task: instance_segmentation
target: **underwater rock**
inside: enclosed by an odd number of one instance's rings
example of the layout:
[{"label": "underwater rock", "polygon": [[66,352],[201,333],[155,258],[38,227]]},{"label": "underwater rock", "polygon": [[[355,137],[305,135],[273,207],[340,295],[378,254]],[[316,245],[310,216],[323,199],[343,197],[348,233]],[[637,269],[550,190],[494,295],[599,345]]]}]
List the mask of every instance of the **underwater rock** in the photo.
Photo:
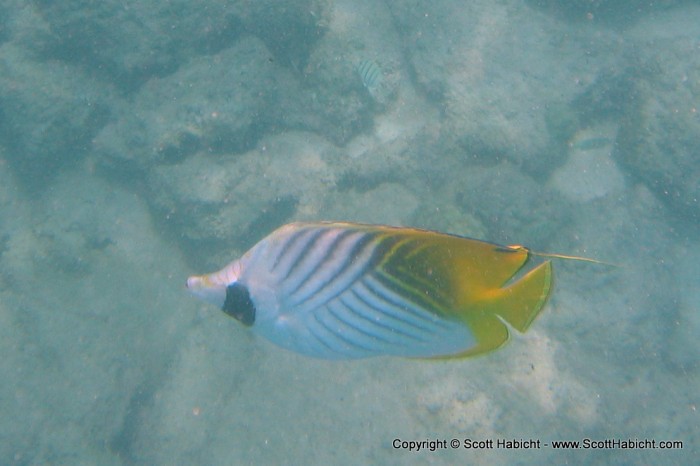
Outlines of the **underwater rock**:
[{"label": "underwater rock", "polygon": [[[182,269],[179,252],[162,242],[152,226],[145,204],[134,195],[117,188],[79,168],[58,177],[47,191],[31,197],[20,195],[17,189],[6,191],[7,173],[0,166],[0,202],[3,233],[9,236],[0,264],[0,349],[3,359],[0,369],[0,398],[4,400],[0,428],[4,439],[0,444],[0,464],[50,464],[54,463],[119,465],[130,454],[133,430],[138,423],[139,411],[149,403],[151,387],[160,385],[183,328],[191,325],[191,316],[179,309],[184,303],[176,293],[153,293],[152,280],[167,282]],[[60,266],[65,261],[71,264],[87,262],[86,273],[75,273]]]},{"label": "underwater rock", "polygon": [[558,200],[559,195],[552,189],[538,182],[508,162],[491,167],[472,167],[453,188],[458,208],[474,216],[488,229],[490,238],[501,243],[511,243],[517,240],[512,235],[518,233],[518,242],[524,242],[534,250],[541,249],[539,245],[546,245],[559,229],[570,221],[572,212]]},{"label": "underwater rock", "polygon": [[418,208],[411,223],[416,228],[432,229],[452,234],[478,239],[484,239],[488,237],[488,231],[483,225],[475,216],[461,210],[454,204],[452,203],[437,205],[425,201],[419,210]]},{"label": "underwater rock", "polygon": [[415,194],[402,184],[390,182],[383,182],[374,187],[365,191],[353,189],[341,192],[332,193],[334,208],[332,210],[333,219],[342,220],[350,219],[353,221],[374,224],[380,224],[384,222],[394,225],[411,225],[410,221],[419,205],[419,201]]},{"label": "underwater rock", "polygon": [[26,23],[26,30],[22,32],[24,45],[40,56],[80,65],[125,90],[135,90],[150,77],[166,75],[196,55],[216,52],[231,45],[241,33],[238,5],[225,0],[210,0],[205,3],[177,0],[165,2],[131,2],[127,4],[119,0],[108,0],[97,2],[86,0],[75,0],[60,2],[37,0],[34,4],[43,23]]},{"label": "underwater rock", "polygon": [[700,167],[698,163],[698,142],[700,138],[700,110],[697,98],[700,93],[700,56],[697,52],[697,38],[700,31],[696,18],[700,15],[700,7],[693,7],[686,11],[655,17],[653,21],[642,23],[632,33],[637,59],[627,71],[636,82],[634,99],[623,102],[625,112],[617,142],[617,149],[614,154],[621,165],[634,177],[643,181],[656,196],[680,215],[689,218],[700,219]]},{"label": "underwater rock", "polygon": [[96,147],[106,165],[127,166],[140,169],[156,164],[173,164],[201,150],[217,153],[243,152],[256,144],[260,129],[269,123],[271,102],[275,100],[275,66],[270,53],[259,39],[249,36],[243,38],[230,48],[215,55],[196,58],[170,76],[150,80],[133,99],[133,103],[124,103],[116,121],[105,128],[95,140]]},{"label": "underwater rock", "polygon": [[617,130],[616,126],[612,124],[602,124],[597,126],[583,129],[575,133],[569,144],[569,152],[567,162],[553,173],[551,180],[552,186],[573,202],[585,202],[624,190],[625,185],[623,175],[612,157]]},{"label": "underwater rock", "polygon": [[[403,71],[403,57],[399,36],[393,24],[391,13],[383,4],[366,0],[359,1],[342,0],[334,2],[327,15],[324,35],[312,50],[307,65],[300,71],[302,75],[304,106],[298,107],[304,111],[304,128],[321,134],[338,145],[344,145],[358,134],[371,128],[374,116],[384,110],[395,101],[398,88],[402,80],[408,79]],[[382,76],[381,84],[375,79],[368,88],[358,73],[358,67],[362,62],[375,64]]]},{"label": "underwater rock", "polygon": [[54,61],[37,62],[30,58],[27,51],[9,42],[0,47],[0,110],[2,114],[0,121],[0,143],[6,147],[6,158],[26,189],[40,189],[61,170],[74,165],[85,155],[90,147],[91,140],[107,121],[109,104],[113,93],[112,88],[89,77],[72,65]]},{"label": "underwater rock", "polygon": [[[133,426],[133,443],[129,445],[131,453],[138,457],[141,464],[166,464],[178,461],[174,458],[193,457],[193,451],[197,452],[197,461],[211,465],[221,458],[231,459],[231,454],[222,454],[221,450],[212,452],[212,438],[208,435],[206,426],[216,425],[222,427],[215,429],[231,434],[230,425],[225,423],[229,403],[221,404],[220,390],[222,386],[239,386],[246,379],[257,360],[253,358],[250,350],[246,351],[247,338],[231,338],[231,329],[215,319],[206,318],[184,336],[175,350],[166,375],[158,385],[151,404],[144,406],[138,423]],[[229,367],[224,372],[221,367]],[[153,448],[154,443],[160,447]]]},{"label": "underwater rock", "polygon": [[281,61],[283,65],[303,69],[312,50],[323,36],[327,26],[327,19],[332,8],[332,2],[328,0],[286,0],[282,3],[278,0],[257,0],[245,2],[236,2],[234,8],[243,29],[261,39],[274,56],[276,60]]},{"label": "underwater rock", "polygon": [[669,306],[673,317],[668,324],[670,335],[667,340],[669,344],[664,349],[669,361],[673,363],[679,374],[683,376],[690,372],[697,371],[700,360],[700,347],[697,343],[697,337],[700,333],[700,312],[698,312],[698,303],[700,303],[700,289],[697,285],[697,278],[700,274],[700,253],[694,243],[682,242],[676,246],[676,253],[681,259],[679,264],[674,264],[678,285],[677,299]]},{"label": "underwater rock", "polygon": [[482,0],[474,2],[415,2],[413,8],[406,8],[403,2],[389,2],[396,18],[417,84],[440,105],[444,112],[443,136],[452,141],[464,152],[492,160],[509,159],[531,173],[548,173],[556,164],[559,153],[552,149],[553,142],[548,130],[547,110],[550,105],[561,101],[568,102],[589,82],[596,77],[603,64],[608,61],[610,35],[603,31],[594,39],[589,35],[552,20],[541,13],[516,2],[493,2]]},{"label": "underwater rock", "polygon": [[635,0],[571,0],[564,2],[557,0],[527,0],[527,3],[536,8],[541,8],[555,16],[575,21],[584,21],[589,22],[594,21],[603,23],[611,27],[624,28],[645,15],[666,10],[685,3],[689,3],[689,0],[665,0],[661,1]]},{"label": "underwater rock", "polygon": [[[127,92],[134,92],[150,78],[167,76],[197,56],[212,55],[232,46],[244,34],[253,34],[260,38],[277,59],[287,65],[303,66],[314,44],[323,34],[323,21],[328,3],[324,0],[290,0],[282,3],[272,0],[245,1],[211,0],[204,2],[177,0],[165,2],[132,2],[127,5],[117,0],[107,0],[97,3],[87,0],[73,0],[59,3],[46,0],[38,0],[34,3],[35,8],[17,6],[11,14],[23,17],[18,28],[14,23],[9,34],[16,35],[22,44],[38,56],[80,65]],[[0,27],[0,40],[5,30]]]},{"label": "underwater rock", "polygon": [[492,438],[495,434],[496,426],[502,414],[500,406],[488,394],[469,385],[457,377],[452,375],[441,379],[439,383],[422,388],[416,397],[416,405],[421,411],[425,409],[426,413],[420,413],[430,422],[446,425],[449,429],[461,434],[467,434],[475,438]]},{"label": "underwater rock", "polygon": [[336,175],[330,164],[336,157],[337,149],[322,138],[309,133],[292,132],[266,138],[254,149],[246,153],[223,157],[201,152],[178,163],[158,166],[149,173],[148,181],[151,191],[150,202],[159,219],[183,244],[185,251],[193,251],[200,260],[205,257],[214,257],[225,248],[247,249],[267,233],[290,219],[321,218],[330,193],[336,181]]}]

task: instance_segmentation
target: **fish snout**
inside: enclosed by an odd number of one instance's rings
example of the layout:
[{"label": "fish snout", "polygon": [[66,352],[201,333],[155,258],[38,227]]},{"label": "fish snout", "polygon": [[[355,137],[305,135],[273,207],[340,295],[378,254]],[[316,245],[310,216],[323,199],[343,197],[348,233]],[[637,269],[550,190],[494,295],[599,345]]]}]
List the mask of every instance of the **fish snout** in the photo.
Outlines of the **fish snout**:
[{"label": "fish snout", "polygon": [[219,285],[213,282],[208,275],[203,275],[201,276],[191,276],[187,279],[186,284],[188,291],[199,298],[211,303],[221,308],[225,302],[226,292],[226,287],[223,285]]},{"label": "fish snout", "polygon": [[187,278],[186,285],[187,289],[193,292],[204,287],[204,282],[207,277],[201,276],[191,276]]}]

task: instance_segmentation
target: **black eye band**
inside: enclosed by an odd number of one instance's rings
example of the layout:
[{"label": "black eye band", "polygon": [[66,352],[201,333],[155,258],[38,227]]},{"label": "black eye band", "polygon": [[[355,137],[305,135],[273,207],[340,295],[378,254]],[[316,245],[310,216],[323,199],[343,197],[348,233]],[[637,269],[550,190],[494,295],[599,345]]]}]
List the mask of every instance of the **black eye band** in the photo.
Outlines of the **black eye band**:
[{"label": "black eye band", "polygon": [[234,283],[226,288],[226,296],[222,311],[228,315],[236,319],[246,326],[251,326],[255,321],[256,310],[249,293],[246,287],[238,283]]}]

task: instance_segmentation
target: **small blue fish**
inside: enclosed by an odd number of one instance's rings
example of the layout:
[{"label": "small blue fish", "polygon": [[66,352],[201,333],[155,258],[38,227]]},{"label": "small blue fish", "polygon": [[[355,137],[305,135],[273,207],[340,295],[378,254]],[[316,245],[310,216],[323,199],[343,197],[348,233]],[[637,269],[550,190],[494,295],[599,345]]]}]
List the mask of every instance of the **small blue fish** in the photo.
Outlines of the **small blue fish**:
[{"label": "small blue fish", "polygon": [[310,356],[329,359],[343,359],[387,355],[423,358],[470,356],[496,349],[508,340],[510,326],[523,333],[541,310],[550,294],[552,277],[551,261],[546,261],[521,276],[514,278],[529,258],[530,252],[522,246],[505,246],[424,230],[344,223],[295,223],[281,227],[262,240],[240,258],[219,271],[208,275],[189,277],[186,287],[194,294],[216,305],[226,313],[277,345]]}]

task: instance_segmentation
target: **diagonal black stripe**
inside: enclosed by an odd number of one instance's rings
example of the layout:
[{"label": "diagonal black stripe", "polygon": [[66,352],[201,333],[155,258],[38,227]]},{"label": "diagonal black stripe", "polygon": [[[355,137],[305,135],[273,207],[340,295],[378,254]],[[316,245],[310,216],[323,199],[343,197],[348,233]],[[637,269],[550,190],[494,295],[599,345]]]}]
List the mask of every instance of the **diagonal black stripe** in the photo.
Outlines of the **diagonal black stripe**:
[{"label": "diagonal black stripe", "polygon": [[[352,230],[345,230],[337,236],[327,248],[320,260],[313,267],[309,267],[309,271],[305,277],[303,277],[294,290],[293,290],[288,294],[292,295],[296,293],[318,272],[324,272],[324,264],[326,264],[332,256],[335,251],[336,246],[346,237],[354,233]],[[329,276],[329,280],[333,278]],[[342,273],[342,268],[339,269]],[[329,229],[328,232],[333,231]]]},{"label": "diagonal black stripe", "polygon": [[433,310],[440,315],[444,315],[444,308],[450,306],[451,301],[450,296],[445,295],[446,290],[444,286],[445,277],[436,274],[436,270],[430,271],[432,267],[431,263],[434,259],[427,257],[424,253],[427,246],[416,240],[408,240],[399,244],[394,251],[382,265],[376,277],[389,289],[401,296],[412,296],[412,301],[423,308]]},{"label": "diagonal black stripe", "polygon": [[277,256],[271,270],[274,271],[288,254],[290,253],[297,244],[309,230],[306,228],[299,228],[298,230],[288,237],[278,252]]},{"label": "diagonal black stripe", "polygon": [[414,279],[408,274],[400,280],[380,270],[376,273],[372,275],[378,282],[388,290],[394,293],[407,301],[407,303],[412,304],[418,308],[440,315],[444,314],[438,303],[433,300],[428,294],[429,291],[421,292],[425,285]]},{"label": "diagonal black stripe", "polygon": [[[407,291],[401,288],[394,288],[395,283],[381,276],[383,274],[372,274],[373,278],[378,281],[380,285],[398,296],[397,298],[387,293],[379,287],[364,279],[363,284],[377,297],[420,319],[429,323],[447,329],[448,325],[439,319],[435,320],[429,318],[425,313],[430,313],[429,307],[422,303],[416,302],[401,295]],[[427,310],[421,312],[416,310],[415,308]],[[400,301],[405,299],[405,302]]]},{"label": "diagonal black stripe", "polygon": [[[396,315],[386,313],[378,310],[384,316],[389,319],[406,325],[417,330],[419,334],[411,334],[393,327],[388,327],[392,329],[392,330],[422,342],[428,341],[420,335],[428,330],[424,327],[422,327],[411,321],[400,317],[401,313],[406,312],[404,308],[390,302],[378,295],[365,285],[366,292],[373,294],[377,300],[382,302],[387,306],[393,307],[397,311]],[[363,296],[359,293],[353,290],[353,294],[365,305],[372,309],[377,309],[375,303],[370,302],[367,298]]]},{"label": "diagonal black stripe", "polygon": [[[309,330],[311,334],[317,341],[329,351],[333,353],[345,356],[344,354],[331,346],[325,341],[325,339],[320,336],[314,328],[313,326],[309,326]],[[314,315],[315,320],[321,325],[323,325],[317,320]],[[322,326],[323,329],[327,330],[325,326]]]},{"label": "diagonal black stripe", "polygon": [[366,352],[373,352],[373,350],[369,348],[365,347],[343,335],[340,331],[331,328],[322,320],[314,313],[314,317],[315,321],[325,329],[332,337],[336,338],[341,341],[346,343],[348,346],[356,348]]},{"label": "diagonal black stripe", "polygon": [[287,271],[282,281],[288,279],[292,275],[294,271],[303,261],[305,257],[313,248],[317,242],[320,237],[329,231],[326,229],[320,229],[312,233],[304,246],[300,248],[298,253],[292,262],[291,266]]},{"label": "diagonal black stripe", "polygon": [[[301,306],[315,296],[336,285],[340,279],[344,279],[347,283],[340,289],[325,299],[320,305],[324,304],[341,294],[350,287],[362,276],[369,270],[375,266],[379,259],[376,250],[371,253],[369,258],[360,268],[356,270],[350,278],[346,277],[347,272],[355,261],[364,254],[367,248],[374,247],[373,242],[375,235],[364,232],[363,236],[355,243],[345,258],[343,263],[337,269],[337,273],[331,276],[327,276],[325,280],[321,281],[313,292],[308,293],[304,299],[295,304]],[[294,291],[300,290],[301,286]]]},{"label": "diagonal black stripe", "polygon": [[[352,307],[352,305],[346,302],[346,301],[342,295],[340,298],[341,303],[345,305],[351,313],[375,326],[380,327],[391,333],[396,333],[417,341],[426,342],[426,340],[395,327],[373,319],[364,315]],[[415,326],[415,324],[385,313],[380,310],[376,310],[389,320],[406,324],[419,330],[426,331],[423,328]],[[370,309],[377,309],[363,297],[358,294],[355,290],[351,290],[351,292],[355,298]]]},{"label": "diagonal black stripe", "polygon": [[[329,304],[327,307],[331,315],[341,322],[347,326],[372,339],[380,340],[385,343],[394,344],[391,340],[387,340],[387,339],[381,336],[381,334],[372,333],[365,329],[363,329],[357,326],[350,321],[347,320],[341,316],[339,311],[334,310]],[[345,303],[341,300],[336,302],[339,306],[340,305],[349,312],[354,315],[368,322],[374,323],[370,321],[355,313],[350,306]]]}]

